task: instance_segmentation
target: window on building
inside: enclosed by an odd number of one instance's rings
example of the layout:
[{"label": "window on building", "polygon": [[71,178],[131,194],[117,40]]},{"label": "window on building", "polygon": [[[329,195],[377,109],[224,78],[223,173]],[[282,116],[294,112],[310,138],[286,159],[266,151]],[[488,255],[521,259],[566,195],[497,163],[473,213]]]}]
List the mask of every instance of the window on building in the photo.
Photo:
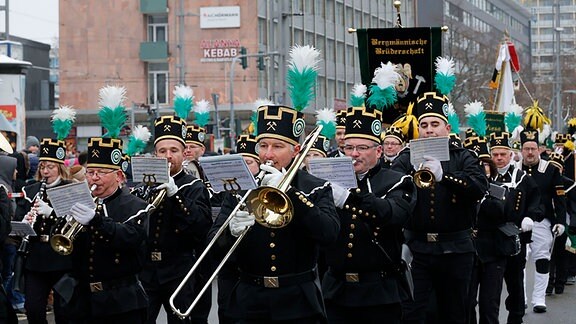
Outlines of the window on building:
[{"label": "window on building", "polygon": [[258,33],[259,41],[258,39],[259,44],[266,45],[267,45],[268,35],[267,31],[268,29],[267,23],[266,19],[260,18],[258,20]]},{"label": "window on building", "polygon": [[315,15],[320,17],[324,17],[325,15],[325,1],[323,0],[315,0],[315,6],[314,11],[315,9]]},{"label": "window on building", "polygon": [[327,39],[327,43],[326,54],[325,56],[327,61],[330,62],[334,62],[335,60],[335,41],[331,39]]},{"label": "window on building", "polygon": [[167,42],[168,16],[166,15],[149,15],[148,18],[148,42]]},{"label": "window on building", "polygon": [[343,64],[345,64],[344,59],[345,46],[344,43],[340,42],[337,42],[336,47],[336,63]]},{"label": "window on building", "polygon": [[169,70],[168,63],[148,63],[148,102],[150,105],[161,104],[168,104],[168,80]]},{"label": "window on building", "polygon": [[326,15],[325,19],[328,21],[334,21],[334,16],[335,8],[334,10],[335,2],[334,0],[326,0],[325,11],[326,9]]},{"label": "window on building", "polygon": [[335,15],[335,23],[338,25],[344,25],[344,19],[345,15],[344,8],[344,4],[339,2],[337,4],[336,2]]}]

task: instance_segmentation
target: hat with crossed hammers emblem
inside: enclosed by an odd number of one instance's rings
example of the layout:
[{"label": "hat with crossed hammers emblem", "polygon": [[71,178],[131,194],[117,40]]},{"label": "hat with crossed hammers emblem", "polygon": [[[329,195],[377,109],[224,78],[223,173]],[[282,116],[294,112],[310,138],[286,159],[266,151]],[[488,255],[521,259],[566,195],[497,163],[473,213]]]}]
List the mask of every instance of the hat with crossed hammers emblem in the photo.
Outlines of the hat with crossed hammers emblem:
[{"label": "hat with crossed hammers emblem", "polygon": [[239,136],[236,145],[236,152],[241,155],[251,157],[259,161],[259,157],[257,149],[257,145],[256,136],[249,134],[244,134]]},{"label": "hat with crossed hammers emblem", "polygon": [[489,140],[490,148],[491,150],[496,148],[511,149],[510,142],[510,133],[506,132],[496,132],[490,134],[490,142]]}]

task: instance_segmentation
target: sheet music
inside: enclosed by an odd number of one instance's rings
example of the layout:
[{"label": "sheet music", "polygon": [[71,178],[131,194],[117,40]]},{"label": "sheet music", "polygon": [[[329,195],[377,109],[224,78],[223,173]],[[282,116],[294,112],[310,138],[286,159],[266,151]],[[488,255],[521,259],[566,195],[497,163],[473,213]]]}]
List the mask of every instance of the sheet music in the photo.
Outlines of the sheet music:
[{"label": "sheet music", "polygon": [[421,163],[425,162],[424,155],[427,155],[435,158],[441,161],[450,161],[449,150],[449,137],[443,136],[441,137],[435,137],[425,138],[410,140],[410,160],[412,164],[418,167]]},{"label": "sheet music", "polygon": [[96,207],[90,190],[86,181],[77,183],[73,183],[48,189],[46,191],[51,204],[57,217],[63,217],[70,214],[70,209],[77,202],[94,209]]},{"label": "sheet music", "polygon": [[257,185],[253,176],[241,155],[235,154],[231,155],[224,155],[205,157],[200,157],[199,161],[205,174],[213,188],[217,192],[229,190],[244,190],[255,189]]},{"label": "sheet music", "polygon": [[166,158],[158,157],[132,157],[131,162],[133,181],[137,183],[149,183],[154,184],[167,183],[169,180],[169,175],[168,162]]},{"label": "sheet music", "polygon": [[37,235],[31,225],[28,222],[11,221],[11,227],[12,227],[11,231],[9,235],[12,236],[17,236],[21,237],[30,236],[35,236]]},{"label": "sheet music", "polygon": [[351,157],[345,156],[346,157],[326,158],[318,158],[309,160],[308,164],[309,168],[308,171],[313,175],[317,177],[339,185],[346,189],[357,188],[357,181]]}]

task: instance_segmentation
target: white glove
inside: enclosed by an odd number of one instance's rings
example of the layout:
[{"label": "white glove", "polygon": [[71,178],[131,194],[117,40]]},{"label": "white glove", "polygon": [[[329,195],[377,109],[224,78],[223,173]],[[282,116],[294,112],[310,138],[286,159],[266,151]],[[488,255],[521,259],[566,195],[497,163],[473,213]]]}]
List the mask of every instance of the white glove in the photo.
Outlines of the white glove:
[{"label": "white glove", "polygon": [[80,203],[75,203],[71,208],[70,212],[73,218],[78,222],[83,225],[88,225],[95,215],[95,209],[89,207]]},{"label": "white glove", "polygon": [[49,216],[52,212],[53,210],[54,209],[47,204],[49,203],[47,203],[42,200],[38,200],[37,205],[37,213],[45,216]]},{"label": "white glove", "polygon": [[521,230],[524,232],[532,231],[534,223],[532,219],[528,217],[524,217],[521,223]]},{"label": "white glove", "polygon": [[260,185],[266,186],[277,187],[284,175],[285,170],[283,168],[283,172],[280,171],[272,166],[266,165],[267,164],[262,164],[261,166],[260,164],[260,169],[268,173],[263,177],[263,179]]},{"label": "white glove", "polygon": [[433,157],[426,155],[422,157],[426,160],[423,164],[423,168],[425,168],[431,171],[434,175],[436,182],[440,182],[442,180],[443,174],[442,166],[439,160],[438,160]]},{"label": "white glove", "polygon": [[230,221],[229,226],[231,234],[235,237],[237,237],[247,228],[255,224],[255,215],[251,214],[246,211],[237,211],[236,213]]},{"label": "white glove", "polygon": [[162,184],[157,187],[157,190],[166,189],[166,193],[168,197],[172,197],[173,196],[177,193],[179,188],[176,185],[174,181],[173,177],[169,177],[169,182],[167,183]]},{"label": "white glove", "polygon": [[555,224],[552,229],[552,231],[555,236],[560,236],[564,233],[565,229],[564,225],[560,224]]},{"label": "white glove", "polygon": [[331,183],[334,201],[335,206],[339,208],[342,208],[350,193],[349,191],[337,184],[333,183]]}]

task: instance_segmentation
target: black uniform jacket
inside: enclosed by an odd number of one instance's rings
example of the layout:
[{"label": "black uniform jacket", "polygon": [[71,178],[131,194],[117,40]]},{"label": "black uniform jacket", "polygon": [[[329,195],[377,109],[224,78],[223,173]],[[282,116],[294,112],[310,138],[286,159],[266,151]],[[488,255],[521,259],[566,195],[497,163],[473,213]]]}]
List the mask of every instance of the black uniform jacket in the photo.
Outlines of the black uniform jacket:
[{"label": "black uniform jacket", "polygon": [[[256,224],[251,228],[236,250],[236,260],[241,276],[258,277],[278,277],[280,284],[278,288],[269,288],[243,280],[239,281],[232,291],[227,309],[230,317],[269,320],[288,320],[324,314],[324,308],[318,278],[311,272],[316,266],[320,246],[328,246],[336,241],[340,227],[333,200],[332,191],[328,183],[311,175],[304,171],[298,170],[287,193],[294,206],[294,215],[292,221],[283,228],[273,229]],[[227,252],[235,240],[228,229],[217,245],[221,253]],[[303,273],[312,273],[312,278],[293,284],[282,286],[282,279]],[[220,213],[229,214],[236,205],[229,205],[235,199],[226,199]]]},{"label": "black uniform jacket", "polygon": [[83,314],[87,317],[113,315],[147,307],[147,296],[137,278],[142,268],[146,241],[146,228],[150,206],[144,201],[132,195],[126,188],[122,188],[99,203],[94,217],[75,240],[72,255],[73,265],[72,276],[78,279],[81,292],[75,301],[76,304],[89,303],[89,314]]},{"label": "black uniform jacket", "polygon": [[541,208],[544,213],[544,218],[548,218],[552,225],[557,224],[566,224],[566,204],[563,180],[558,168],[551,166],[548,161],[540,159],[539,163],[533,166],[529,166],[522,164],[521,168],[530,176],[532,176],[536,183],[540,191],[541,197]]},{"label": "black uniform jacket", "polygon": [[[38,214],[33,227],[37,235],[29,237],[28,250],[28,254],[26,258],[25,269],[28,270],[41,272],[58,271],[65,271],[71,269],[72,265],[70,256],[64,256],[57,253],[52,249],[48,239],[51,234],[57,219],[54,211],[48,216]],[[34,199],[40,190],[41,184],[39,181],[23,188],[24,198],[18,208],[18,218],[21,220],[34,204]],[[71,183],[71,181],[65,180],[59,180],[58,184],[53,184],[49,187],[56,187]],[[46,202],[51,206],[45,191],[42,200]]]},{"label": "black uniform jacket", "polygon": [[174,178],[175,183],[179,189],[177,193],[171,197],[166,196],[155,211],[151,213],[145,266],[140,276],[144,282],[151,282],[156,279],[161,284],[184,277],[196,261],[196,255],[203,246],[208,232],[212,224],[212,218],[208,191],[202,181],[181,170]]},{"label": "black uniform jacket", "polygon": [[[401,246],[404,240],[402,228],[412,214],[416,201],[416,190],[411,177],[388,169],[384,169],[377,165],[358,181],[358,188],[353,190],[342,209],[337,209],[341,224],[341,229],[337,242],[325,249],[326,262],[329,269],[324,278],[322,287],[325,299],[339,305],[355,307],[397,303],[408,298],[407,294],[399,284],[401,266],[400,262]],[[358,282],[347,282],[345,273],[358,273]],[[381,278],[366,279],[367,275],[373,276],[378,273],[383,274]],[[387,258],[374,240],[386,251]]]},{"label": "black uniform jacket", "polygon": [[[460,233],[471,230],[476,213],[476,206],[486,193],[488,186],[488,181],[478,160],[468,149],[450,146],[450,160],[441,162],[443,173],[443,179],[427,189],[417,188],[417,201],[414,213],[405,227],[408,230],[406,234],[407,243],[413,252],[431,254],[460,253],[475,252],[474,246],[470,235],[458,235],[453,239],[451,233]],[[410,161],[410,148],[404,148],[394,162],[392,168],[405,174],[411,174],[415,171]],[[436,241],[426,239],[434,234],[438,234]]]}]

